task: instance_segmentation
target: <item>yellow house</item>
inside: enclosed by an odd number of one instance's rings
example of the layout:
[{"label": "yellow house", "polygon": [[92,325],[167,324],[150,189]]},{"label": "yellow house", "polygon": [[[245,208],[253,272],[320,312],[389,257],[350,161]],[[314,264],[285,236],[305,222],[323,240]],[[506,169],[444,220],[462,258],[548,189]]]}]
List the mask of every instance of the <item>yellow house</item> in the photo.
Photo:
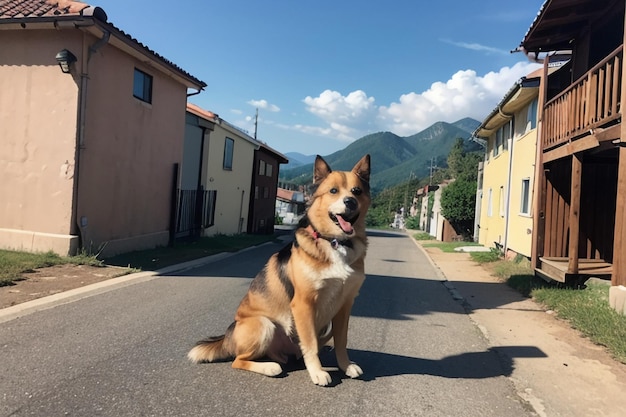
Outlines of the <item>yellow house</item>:
[{"label": "yellow house", "polygon": [[[204,229],[203,234],[208,237],[217,234],[224,234],[229,235],[247,232],[250,200],[256,196],[251,195],[253,173],[255,166],[255,151],[259,150],[263,144],[250,136],[244,131],[222,119],[215,114],[190,103],[186,106],[188,112],[205,119],[213,124],[213,130],[205,130],[205,144],[204,159],[202,181],[207,190],[215,190],[215,208],[213,212],[214,218],[210,225]],[[272,168],[277,172],[278,166]]]},{"label": "yellow house", "polygon": [[486,147],[485,160],[479,171],[478,190],[479,206],[476,229],[478,233],[478,242],[488,247],[498,247],[508,256],[522,255],[530,258],[531,250],[533,222],[532,217],[532,204],[534,169],[537,134],[537,104],[541,69],[519,80],[509,91],[500,103],[472,134],[474,138],[482,139]]},{"label": "yellow house", "polygon": [[105,256],[167,244],[170,237],[172,206],[173,167],[182,160],[187,94],[200,92],[207,85],[148,48],[110,23],[104,10],[81,2],[52,0],[17,0],[5,5],[0,14],[0,248],[34,251],[53,251],[66,256],[82,249]]}]

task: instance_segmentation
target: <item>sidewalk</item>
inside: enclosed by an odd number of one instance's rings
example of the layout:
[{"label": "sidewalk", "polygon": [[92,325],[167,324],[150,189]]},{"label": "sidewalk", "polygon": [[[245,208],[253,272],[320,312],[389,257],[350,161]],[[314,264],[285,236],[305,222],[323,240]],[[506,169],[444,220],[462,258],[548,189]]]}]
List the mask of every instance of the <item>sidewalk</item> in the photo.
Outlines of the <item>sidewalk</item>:
[{"label": "sidewalk", "polygon": [[[468,253],[445,253],[437,248],[423,248],[419,243],[415,242],[426,253],[444,279],[453,296],[463,303],[469,315],[491,345],[505,360],[513,362],[514,370],[510,377],[520,396],[528,402],[539,416],[557,417],[622,416],[626,415],[626,366],[614,360],[601,346],[595,345],[565,323],[544,310],[532,300],[522,297],[519,293],[489,274],[485,269],[471,259]],[[511,353],[524,350],[519,347],[530,347],[543,353],[540,357],[510,357]]]}]

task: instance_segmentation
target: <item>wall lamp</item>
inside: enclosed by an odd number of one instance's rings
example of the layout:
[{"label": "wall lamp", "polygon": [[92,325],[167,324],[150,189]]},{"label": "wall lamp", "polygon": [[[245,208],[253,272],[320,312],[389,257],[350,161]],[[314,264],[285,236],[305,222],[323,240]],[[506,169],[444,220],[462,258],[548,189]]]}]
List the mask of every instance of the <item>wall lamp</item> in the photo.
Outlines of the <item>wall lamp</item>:
[{"label": "wall lamp", "polygon": [[63,49],[57,53],[55,58],[59,65],[63,73],[70,73],[70,68],[71,64],[77,61],[76,57],[73,53],[66,49]]}]

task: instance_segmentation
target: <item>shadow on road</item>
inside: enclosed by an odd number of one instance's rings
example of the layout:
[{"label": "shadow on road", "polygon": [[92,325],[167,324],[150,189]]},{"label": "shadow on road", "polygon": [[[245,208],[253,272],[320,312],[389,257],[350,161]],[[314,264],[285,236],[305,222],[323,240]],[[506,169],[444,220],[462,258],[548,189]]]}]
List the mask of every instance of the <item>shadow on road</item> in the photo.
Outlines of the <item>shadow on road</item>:
[{"label": "shadow on road", "polygon": [[[478,379],[512,375],[514,368],[514,358],[542,358],[547,357],[545,353],[533,346],[504,346],[502,347],[493,347],[481,352],[467,352],[457,355],[445,357],[441,359],[428,359],[398,355],[388,353],[349,349],[350,358],[363,367],[364,374],[359,378],[368,381],[374,380],[378,378],[402,375],[429,375],[447,378]],[[332,364],[336,366],[333,352],[329,351],[324,353],[321,358],[324,364]]]}]

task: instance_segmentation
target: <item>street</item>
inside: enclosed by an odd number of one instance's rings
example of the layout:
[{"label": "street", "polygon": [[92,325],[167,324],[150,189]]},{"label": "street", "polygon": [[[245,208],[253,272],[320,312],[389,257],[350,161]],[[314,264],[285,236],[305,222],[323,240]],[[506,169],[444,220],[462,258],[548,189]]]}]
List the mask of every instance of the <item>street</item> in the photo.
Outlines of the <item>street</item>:
[{"label": "street", "polygon": [[[531,346],[510,346],[506,356],[492,350],[459,301],[455,299],[426,257],[404,233],[369,231],[370,243],[366,265],[367,278],[353,309],[348,344],[351,357],[364,371],[363,377],[353,380],[334,370],[331,387],[315,387],[301,364],[295,361],[281,377],[273,378],[231,369],[230,362],[193,365],[185,357],[195,341],[224,332],[251,280],[269,256],[283,246],[278,243],[265,244],[198,268],[117,289],[32,314],[0,324],[0,416],[288,416],[533,416],[532,409],[519,398],[509,378],[515,365],[505,357],[542,357],[542,352]],[[323,365],[335,366],[333,353],[322,354]]]}]

